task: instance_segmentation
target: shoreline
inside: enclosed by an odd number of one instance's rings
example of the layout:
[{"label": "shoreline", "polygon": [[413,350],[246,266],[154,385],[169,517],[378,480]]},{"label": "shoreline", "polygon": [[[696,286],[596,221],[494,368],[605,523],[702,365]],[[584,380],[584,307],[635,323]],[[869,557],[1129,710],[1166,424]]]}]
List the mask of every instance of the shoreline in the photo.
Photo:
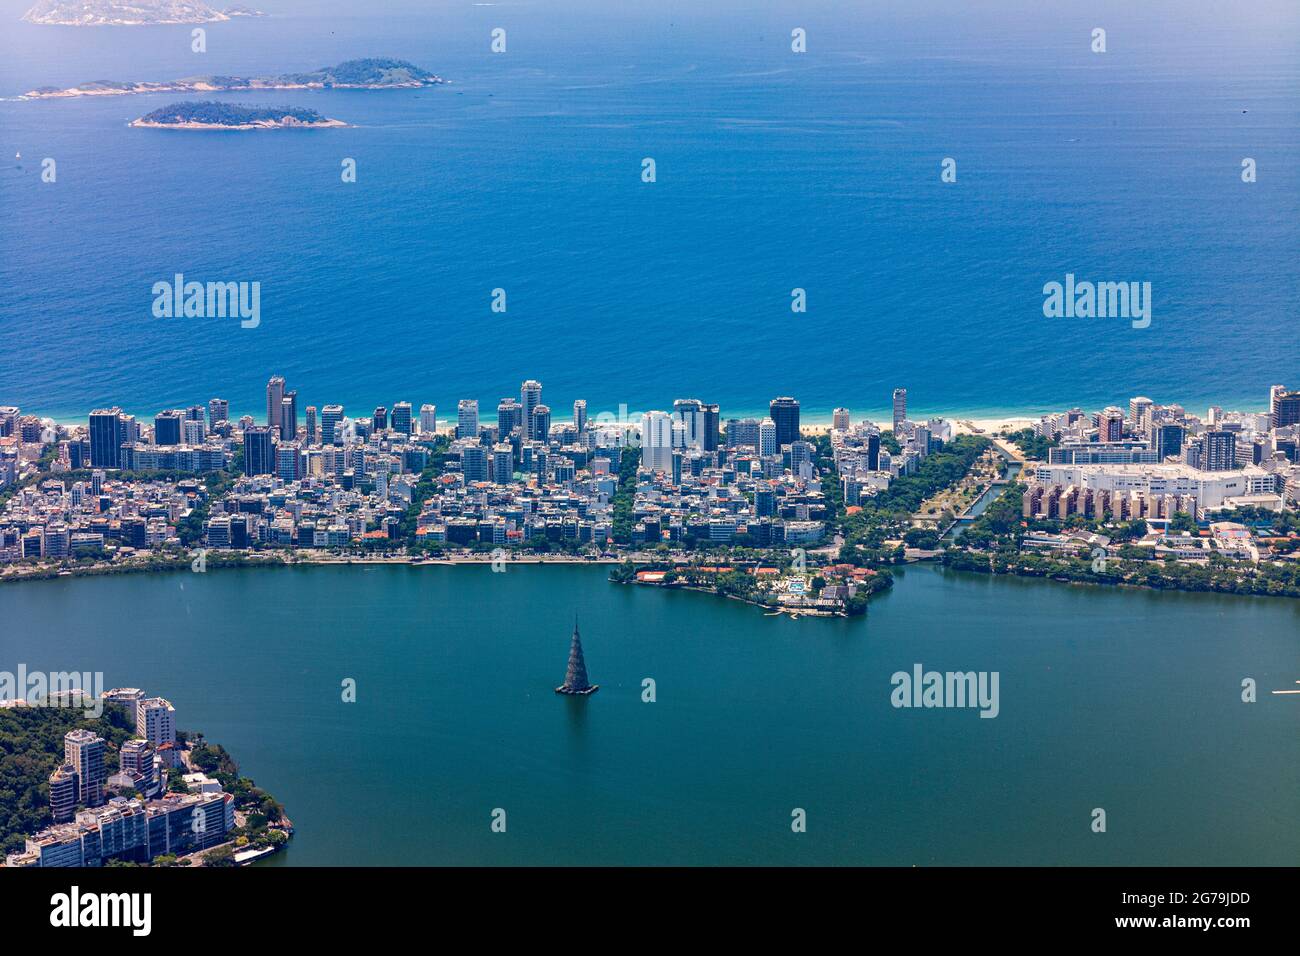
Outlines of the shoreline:
[{"label": "shoreline", "polygon": [[[969,424],[990,434],[1009,424],[1018,428],[1035,425],[1043,415],[1061,412],[1066,406],[1009,410],[1003,413],[991,413],[986,409],[971,411],[912,411],[908,419],[919,422],[933,418],[941,418],[953,425],[955,434],[970,433]],[[824,434],[830,431],[832,419],[831,412],[804,411],[801,416],[800,429],[811,434]],[[69,417],[65,411],[51,415],[40,415],[38,411],[31,411],[43,420],[64,427],[86,426],[88,411],[78,417]],[[888,409],[859,411],[851,409],[853,423],[865,419],[881,424],[890,424],[893,415]],[[238,410],[232,407],[229,412],[230,420],[237,421],[246,414],[256,421],[265,416],[265,408]],[[124,407],[123,412],[141,419],[152,418],[158,409],[142,406]],[[1248,414],[1263,413],[1268,409],[1255,407],[1257,401],[1222,406]],[[766,417],[766,411],[742,410],[725,414],[723,421],[730,418]],[[440,434],[455,425],[455,419],[438,416]],[[434,402],[440,411],[445,407],[455,408],[455,401],[446,406]],[[628,423],[634,423],[629,414]],[[10,402],[21,406],[22,402]],[[364,402],[357,407],[366,407]]]}]

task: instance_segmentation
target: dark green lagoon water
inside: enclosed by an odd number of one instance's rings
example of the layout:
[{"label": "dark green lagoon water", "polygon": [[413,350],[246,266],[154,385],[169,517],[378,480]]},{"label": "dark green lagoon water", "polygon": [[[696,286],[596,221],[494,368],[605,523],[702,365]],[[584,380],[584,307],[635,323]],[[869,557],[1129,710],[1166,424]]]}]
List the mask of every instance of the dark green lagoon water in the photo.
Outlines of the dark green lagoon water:
[{"label": "dark green lagoon water", "polygon": [[[65,579],[0,587],[0,669],[103,670],[107,686],[135,685],[173,700],[180,725],[226,744],[247,772],[284,802],[299,831],[290,849],[268,864],[1300,864],[1300,698],[1269,695],[1300,680],[1300,601],[1084,588],[910,567],[862,621],[791,620],[713,596],[610,585],[600,567],[449,568],[356,566]],[[1000,716],[981,720],[975,710],[894,709],[889,676],[920,662],[928,669],[1000,672]],[[589,672],[602,689],[589,699],[558,698],[574,611],[581,619]],[[1259,681],[1259,703],[1240,702],[1242,677]],[[1094,806],[1107,810],[1107,833],[1089,831]],[[357,680],[358,703],[341,702],[340,681]],[[790,832],[794,807],[808,811],[807,833]],[[491,833],[490,814],[506,809],[507,833]],[[657,702],[640,700],[644,677],[657,681]]]}]

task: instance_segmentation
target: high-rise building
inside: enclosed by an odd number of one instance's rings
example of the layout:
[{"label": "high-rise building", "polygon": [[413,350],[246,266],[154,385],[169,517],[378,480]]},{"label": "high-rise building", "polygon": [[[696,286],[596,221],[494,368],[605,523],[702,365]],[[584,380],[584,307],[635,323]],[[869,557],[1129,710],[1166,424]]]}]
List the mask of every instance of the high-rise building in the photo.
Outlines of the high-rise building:
[{"label": "high-rise building", "polygon": [[182,444],[182,426],[183,416],[181,412],[176,410],[165,410],[155,416],[154,427],[154,440],[156,445],[165,446],[173,446]]},{"label": "high-rise building", "polygon": [[551,423],[551,415],[550,408],[544,404],[538,404],[533,407],[530,419],[530,436],[532,440],[542,442],[548,441]]},{"label": "high-rise building", "polygon": [[702,450],[708,452],[718,451],[720,436],[720,406],[715,403],[703,405],[704,428],[702,442]]},{"label": "high-rise building", "polygon": [[243,431],[244,463],[244,473],[251,476],[256,475],[272,474],[274,470],[274,460],[272,430],[271,426],[250,426]]},{"label": "high-rise building", "polygon": [[436,405],[426,403],[421,406],[419,416],[419,426],[421,434],[427,434],[431,435],[435,434],[437,430],[436,419]]},{"label": "high-rise building", "polygon": [[498,484],[506,484],[511,481],[514,470],[513,445],[502,441],[493,446],[492,453],[492,480]]},{"label": "high-rise building", "polygon": [[846,432],[850,429],[851,420],[850,411],[846,408],[840,408],[834,409],[832,419],[832,427],[834,431]]},{"label": "high-rise building", "polygon": [[895,438],[901,440],[901,430],[907,419],[907,388],[894,388],[892,395],[892,427]]},{"label": "high-rise building", "polygon": [[20,408],[12,406],[0,406],[0,437],[9,437],[15,434],[20,417]]},{"label": "high-rise building", "polygon": [[281,407],[279,433],[282,441],[291,442],[297,439],[297,393],[295,389],[286,392],[281,400]]},{"label": "high-rise building", "polygon": [[523,408],[523,422],[526,424],[531,422],[533,409],[536,405],[541,404],[542,387],[541,383],[534,380],[527,380],[521,384],[521,396],[520,401]]},{"label": "high-rise building", "polygon": [[1282,386],[1274,386],[1270,393],[1270,417],[1272,429],[1281,428],[1291,425],[1300,424],[1300,391],[1288,391]]},{"label": "high-rise building", "polygon": [[156,697],[144,699],[138,702],[136,714],[136,734],[138,738],[146,740],[155,750],[162,745],[175,743],[175,708],[165,699]]},{"label": "high-rise building", "polygon": [[377,406],[372,415],[373,431],[377,433],[387,430],[388,426],[388,412],[386,406]]},{"label": "high-rise building", "polygon": [[480,444],[466,445],[462,451],[462,472],[466,482],[484,482],[489,481],[488,450],[484,445]]},{"label": "high-rise building", "polygon": [[77,777],[77,801],[87,806],[97,806],[103,802],[104,784],[106,776],[104,739],[91,731],[83,729],[76,729],[65,734],[65,763],[72,767]]},{"label": "high-rise building", "polygon": [[760,425],[756,419],[749,418],[741,420],[735,419],[729,420],[727,428],[727,447],[734,448],[743,446],[758,449]]},{"label": "high-rise building", "polygon": [[[50,797],[49,801],[51,813],[55,823],[63,823],[71,821],[75,815],[75,809],[79,799],[79,778],[75,769],[71,764],[65,763],[54,771],[49,778]],[[65,750],[67,745],[65,740]]]},{"label": "high-rise building", "polygon": [[650,471],[668,474],[671,468],[673,418],[665,411],[650,411],[642,415],[640,429],[640,439],[642,451],[642,466]]},{"label": "high-rise building", "polygon": [[478,400],[465,399],[458,402],[458,422],[456,434],[456,438],[477,438],[479,426],[478,411]]},{"label": "high-rise building", "polygon": [[881,444],[879,432],[873,429],[867,436],[867,466],[870,471],[880,471],[880,450]]},{"label": "high-rise building", "polygon": [[1183,449],[1185,434],[1185,429],[1183,425],[1175,423],[1162,423],[1155,426],[1152,431],[1152,439],[1158,462],[1162,462],[1169,456],[1180,455]]},{"label": "high-rise building", "polygon": [[1154,406],[1154,402],[1149,398],[1141,396],[1130,399],[1129,406],[1129,419],[1135,432],[1141,432],[1145,430],[1145,422]]},{"label": "high-rise building", "polygon": [[300,447],[296,441],[282,441],[276,446],[275,455],[276,466],[275,473],[277,477],[287,482],[297,481],[304,476],[300,467]]},{"label": "high-rise building", "polygon": [[521,403],[510,397],[502,398],[497,408],[498,416],[498,438],[504,441],[509,439],[514,429],[520,428],[522,433],[523,416],[523,407]]},{"label": "high-rise building", "polygon": [[408,436],[412,434],[412,407],[410,403],[405,401],[400,401],[393,406],[391,420],[392,429]]},{"label": "high-rise building", "polygon": [[122,411],[118,406],[108,409],[98,409],[91,412],[89,418],[89,433],[91,466],[98,468],[119,468],[121,459],[121,446],[124,441]]},{"label": "high-rise building", "polygon": [[1203,438],[1202,453],[1200,467],[1206,471],[1223,471],[1236,469],[1236,434],[1230,431],[1212,430],[1206,432]]},{"label": "high-rise building", "polygon": [[778,428],[776,422],[769,417],[758,424],[758,450],[761,457],[772,457],[778,453],[780,444],[778,440]]},{"label": "high-rise building", "polygon": [[1119,407],[1110,406],[1099,413],[1097,421],[1099,442],[1117,442],[1123,440],[1124,413]]},{"label": "high-rise building", "polygon": [[317,426],[317,410],[316,406],[310,405],[305,409],[305,418],[306,440],[309,445],[314,445],[318,443]]},{"label": "high-rise building", "polygon": [[269,379],[266,389],[267,419],[267,425],[279,429],[282,403],[285,392],[285,379],[280,376],[274,376]]},{"label": "high-rise building", "polygon": [[321,445],[342,445],[344,437],[339,427],[344,419],[344,406],[337,404],[324,405],[321,411]]},{"label": "high-rise building", "polygon": [[791,397],[778,397],[770,402],[770,419],[775,425],[777,446],[789,444],[799,439],[800,435],[800,406],[798,401]]},{"label": "high-rise building", "polygon": [[229,420],[229,405],[227,400],[216,398],[212,398],[208,404],[208,414],[209,430],[215,429],[218,422],[224,422]]},{"label": "high-rise building", "polygon": [[684,434],[684,441],[677,447],[686,447],[698,449],[703,449],[705,427],[704,416],[704,403],[696,399],[679,399],[674,401],[673,412],[674,419],[682,426]]},{"label": "high-rise building", "polygon": [[579,432],[585,430],[587,422],[587,404],[585,400],[576,400],[573,405],[573,417],[575,429]]}]

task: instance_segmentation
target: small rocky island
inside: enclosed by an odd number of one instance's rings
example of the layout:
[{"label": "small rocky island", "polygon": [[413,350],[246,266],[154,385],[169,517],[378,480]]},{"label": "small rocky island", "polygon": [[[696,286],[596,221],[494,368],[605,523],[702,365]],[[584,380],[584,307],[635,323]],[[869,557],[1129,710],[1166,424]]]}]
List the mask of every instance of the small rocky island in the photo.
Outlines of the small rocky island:
[{"label": "small rocky island", "polygon": [[404,60],[389,58],[356,59],[306,72],[254,77],[211,75],[188,77],[170,81],[127,82],[108,80],[89,81],[70,88],[42,87],[26,92],[25,98],[32,99],[122,95],[149,93],[197,93],[324,89],[398,89],[434,86],[445,82],[441,77]]},{"label": "small rocky island", "polygon": [[347,126],[341,121],[325,117],[314,110],[296,107],[251,107],[246,105],[211,102],[182,102],[163,107],[134,120],[129,125],[134,127],[200,130],[242,130],[288,128],[325,128]]},{"label": "small rocky island", "polygon": [[266,16],[261,12],[239,4],[218,11],[201,0],[39,0],[21,19],[36,24],[70,26],[125,26],[171,24],[189,24],[224,21],[243,16],[250,17]]}]

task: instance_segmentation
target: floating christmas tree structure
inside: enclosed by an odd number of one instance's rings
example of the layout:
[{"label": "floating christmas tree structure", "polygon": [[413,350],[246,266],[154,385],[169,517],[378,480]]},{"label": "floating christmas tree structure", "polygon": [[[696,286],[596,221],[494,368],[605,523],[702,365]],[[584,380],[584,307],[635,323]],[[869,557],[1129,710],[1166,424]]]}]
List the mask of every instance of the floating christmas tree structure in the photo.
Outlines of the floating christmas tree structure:
[{"label": "floating christmas tree structure", "polygon": [[576,617],[575,621],[568,662],[564,683],[555,689],[557,693],[569,695],[588,695],[598,690],[599,686],[589,683]]}]

